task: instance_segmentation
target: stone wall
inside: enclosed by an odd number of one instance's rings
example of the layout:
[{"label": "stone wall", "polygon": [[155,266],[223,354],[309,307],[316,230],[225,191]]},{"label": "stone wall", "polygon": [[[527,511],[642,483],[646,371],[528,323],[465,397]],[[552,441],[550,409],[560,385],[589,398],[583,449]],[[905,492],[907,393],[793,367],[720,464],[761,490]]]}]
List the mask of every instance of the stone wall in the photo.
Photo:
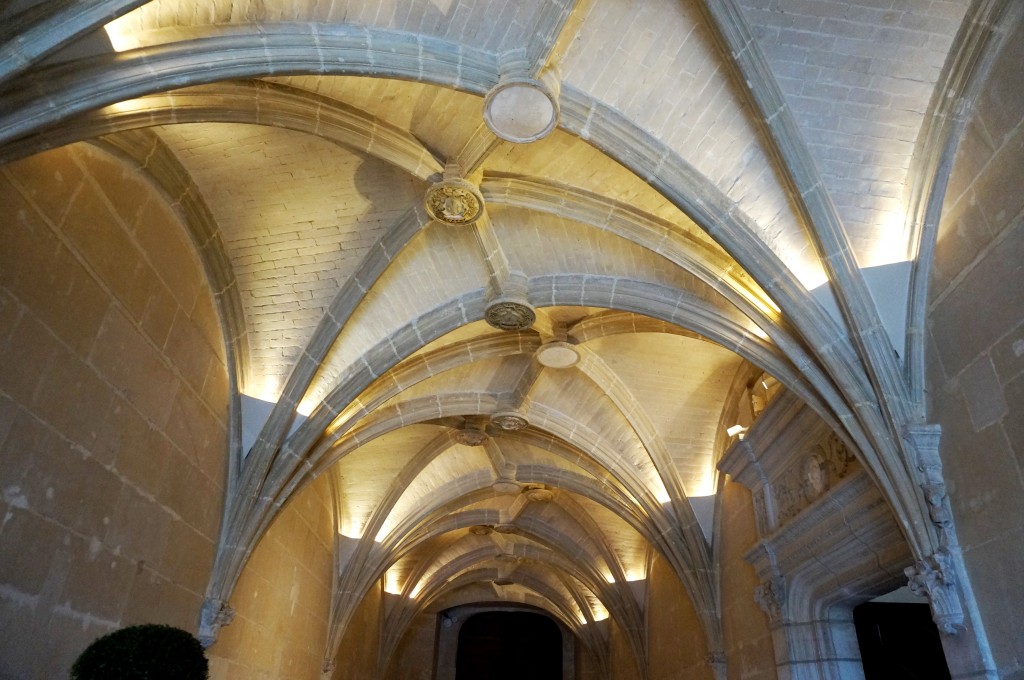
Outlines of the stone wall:
[{"label": "stone wall", "polygon": [[1024,677],[1024,640],[1019,631],[1020,612],[1024,609],[1024,571],[1019,568],[1024,542],[1024,282],[1024,123],[1024,32],[1018,27],[998,58],[958,150],[946,196],[930,288],[928,377],[930,406],[929,420],[943,425],[942,456],[960,542],[1001,677]]},{"label": "stone wall", "polygon": [[0,168],[0,461],[0,679],[63,678],[73,660],[91,640],[124,625],[148,622],[172,624],[194,632],[214,553],[225,490],[228,388],[223,338],[201,264],[176,213],[137,169],[94,147],[80,145],[43,154]]},{"label": "stone wall", "polygon": [[[331,680],[357,680],[378,676],[377,662],[381,638],[381,629],[383,613],[383,591],[379,584],[371,588],[356,610],[347,628],[335,659],[337,665]],[[421,663],[428,664],[427,668],[433,669],[433,658],[420,659]]]},{"label": "stone wall", "polygon": [[771,634],[766,616],[754,601],[754,590],[760,585],[753,568],[744,560],[744,555],[758,540],[753,504],[750,492],[738,483],[726,481],[722,489],[722,525],[719,536],[722,543],[719,550],[723,626],[728,675],[729,680],[754,680],[776,678],[776,665]]},{"label": "stone wall", "polygon": [[650,680],[667,680],[682,677],[694,680],[710,680],[714,677],[707,661],[708,653],[705,634],[687,592],[667,562],[659,556],[654,559],[649,575],[647,614],[649,673]]},{"label": "stone wall", "polygon": [[438,635],[437,626],[437,615],[433,613],[424,613],[417,617],[410,627],[398,648],[397,652],[388,665],[388,677],[392,680],[430,680],[435,677],[435,641]]},{"label": "stone wall", "polygon": [[290,502],[274,522],[253,553],[240,578],[230,602],[236,612],[233,623],[221,629],[217,642],[206,652],[211,664],[211,680],[242,678],[249,680],[318,680],[323,665],[331,594],[332,553],[334,526],[328,478],[324,475]]},{"label": "stone wall", "polygon": [[607,619],[609,634],[609,656],[610,676],[611,680],[640,680],[641,676],[638,669],[635,655],[626,635],[612,619]]}]

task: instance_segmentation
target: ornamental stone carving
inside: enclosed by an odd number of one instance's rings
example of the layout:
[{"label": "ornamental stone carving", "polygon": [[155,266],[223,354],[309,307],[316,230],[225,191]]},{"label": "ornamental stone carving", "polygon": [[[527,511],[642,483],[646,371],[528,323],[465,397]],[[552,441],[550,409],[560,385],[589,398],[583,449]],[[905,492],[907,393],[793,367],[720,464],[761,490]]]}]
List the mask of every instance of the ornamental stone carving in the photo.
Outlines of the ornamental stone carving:
[{"label": "ornamental stone carving", "polygon": [[773,576],[756,588],[754,592],[754,600],[767,615],[773,625],[783,621],[786,592],[785,579],[781,576]]},{"label": "ornamental stone carving", "polygon": [[482,445],[486,441],[488,437],[484,431],[471,427],[455,430],[454,437],[455,441],[461,445],[474,447]]},{"label": "ornamental stone carving", "polygon": [[460,179],[446,179],[433,185],[427,190],[423,203],[428,213],[434,220],[451,225],[465,225],[472,224],[481,216],[484,203],[482,196],[476,188],[470,183]]},{"label": "ornamental stone carving", "polygon": [[933,618],[939,630],[949,635],[954,635],[964,630],[964,615],[960,601],[952,556],[946,548],[941,548],[931,556],[903,570],[908,579],[908,586],[914,593],[928,598],[931,606]]},{"label": "ornamental stone carving", "polygon": [[526,418],[515,412],[500,412],[493,415],[490,420],[495,425],[501,429],[507,431],[519,431],[525,429],[529,424]]},{"label": "ornamental stone carving", "polygon": [[847,475],[855,464],[855,457],[847,449],[837,435],[831,433],[822,442],[812,445],[772,484],[779,523],[786,522],[820,497],[836,483]]},{"label": "ornamental stone carving", "polygon": [[905,435],[912,445],[916,453],[920,485],[931,521],[938,531],[943,544],[954,543],[950,534],[953,528],[953,519],[943,475],[939,446],[941,438],[941,428],[933,424],[924,424],[909,427]]},{"label": "ornamental stone carving", "polygon": [[485,319],[492,327],[505,331],[521,331],[530,328],[536,320],[536,314],[532,306],[524,302],[505,299],[498,299],[488,305],[485,311]]},{"label": "ornamental stone carving", "polygon": [[208,648],[215,642],[220,629],[232,622],[236,611],[225,601],[213,598],[206,598],[201,606],[199,631],[197,637],[204,648]]}]

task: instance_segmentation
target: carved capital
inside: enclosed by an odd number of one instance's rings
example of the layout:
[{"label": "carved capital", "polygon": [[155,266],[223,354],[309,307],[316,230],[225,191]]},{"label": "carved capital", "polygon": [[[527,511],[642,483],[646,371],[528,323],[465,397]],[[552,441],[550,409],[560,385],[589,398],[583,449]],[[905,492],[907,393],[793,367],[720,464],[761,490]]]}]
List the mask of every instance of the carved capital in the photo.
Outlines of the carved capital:
[{"label": "carved capital", "polygon": [[716,650],[711,652],[707,655],[706,660],[712,671],[715,680],[726,680],[726,655],[724,651],[720,650]]},{"label": "carved capital", "polygon": [[321,680],[331,680],[336,667],[336,661],[333,659],[325,659],[322,665],[321,672]]},{"label": "carved capital", "polygon": [[204,648],[209,648],[215,642],[221,627],[228,625],[232,622],[236,611],[225,601],[214,598],[205,598],[200,613],[200,627],[197,637]]},{"label": "carved capital", "polygon": [[949,635],[954,635],[964,630],[964,615],[960,601],[955,568],[952,556],[945,547],[903,571],[908,578],[908,586],[916,594],[927,597],[930,602],[933,618],[939,630]]},{"label": "carved capital", "polygon": [[754,600],[767,615],[772,625],[783,622],[785,612],[786,590],[785,579],[781,576],[773,576],[755,589],[754,594]]}]

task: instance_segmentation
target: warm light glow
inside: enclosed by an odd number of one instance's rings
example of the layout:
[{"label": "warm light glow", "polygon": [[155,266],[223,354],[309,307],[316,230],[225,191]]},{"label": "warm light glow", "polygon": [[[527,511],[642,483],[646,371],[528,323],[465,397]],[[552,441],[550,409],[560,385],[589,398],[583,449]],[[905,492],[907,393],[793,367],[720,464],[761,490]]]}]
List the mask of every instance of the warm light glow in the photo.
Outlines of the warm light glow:
[{"label": "warm light glow", "polygon": [[244,392],[245,395],[265,402],[275,403],[279,400],[282,389],[282,385],[280,379],[275,376],[266,376],[255,385],[249,384]]},{"label": "warm light glow", "polygon": [[603,576],[606,582],[610,584],[614,584],[616,581],[614,575],[613,576],[610,572],[608,573],[603,574]]},{"label": "warm light glow", "polygon": [[911,258],[909,251],[915,244],[908,244],[909,235],[906,224],[905,216],[902,210],[891,210],[883,214],[873,233],[874,238],[870,249],[862,255],[858,253],[858,263],[862,268],[873,267],[907,261]]},{"label": "warm light glow", "polygon": [[126,51],[140,46],[141,44],[137,38],[138,31],[133,29],[132,13],[129,13],[105,25],[104,28],[114,50],[118,52]]},{"label": "warm light glow", "polygon": [[646,573],[644,568],[640,567],[626,567],[625,574],[627,582],[634,582],[646,580]]},{"label": "warm light glow", "polygon": [[341,535],[351,539],[361,539],[365,523],[365,518],[358,518],[347,516],[339,522],[339,527],[338,531]]},{"label": "warm light glow", "polygon": [[401,577],[394,566],[385,573],[384,582],[384,588],[385,592],[395,595],[402,595],[402,588]]},{"label": "warm light glow", "polygon": [[304,401],[300,403],[296,409],[296,412],[305,417],[308,417],[312,413],[318,403],[310,401]]},{"label": "warm light glow", "polygon": [[654,495],[658,503],[665,504],[670,502],[671,498],[669,494],[660,479],[657,481],[653,490]]},{"label": "warm light glow", "polygon": [[591,608],[592,616],[595,622],[605,620],[609,618],[609,613],[605,606],[599,601],[592,602]]},{"label": "warm light glow", "polygon": [[420,580],[422,581],[417,582],[409,594],[409,598],[413,599],[417,598],[421,591],[424,586],[425,580]]}]

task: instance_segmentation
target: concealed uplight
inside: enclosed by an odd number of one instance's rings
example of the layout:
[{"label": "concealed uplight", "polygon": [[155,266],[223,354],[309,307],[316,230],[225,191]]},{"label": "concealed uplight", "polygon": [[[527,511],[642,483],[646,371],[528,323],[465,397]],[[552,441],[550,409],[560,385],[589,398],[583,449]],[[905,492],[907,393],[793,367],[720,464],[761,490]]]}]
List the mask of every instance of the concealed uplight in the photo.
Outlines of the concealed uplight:
[{"label": "concealed uplight", "polygon": [[388,593],[395,595],[401,595],[402,591],[400,580],[400,576],[398,572],[392,568],[385,573],[385,579],[384,590]]},{"label": "concealed uplight", "polygon": [[644,568],[627,568],[625,574],[627,582],[634,582],[646,580],[646,574]]},{"label": "concealed uplight", "polygon": [[562,341],[555,341],[546,343],[539,348],[536,353],[537,360],[544,366],[551,368],[568,368],[578,363],[580,356],[579,352],[572,344]]},{"label": "concealed uplight", "polygon": [[409,594],[409,598],[413,599],[417,598],[421,591],[424,585],[424,581],[421,580],[415,585]]},{"label": "concealed uplight", "polygon": [[747,432],[748,428],[741,425],[737,424],[727,428],[726,432],[728,436],[733,437],[739,437],[742,439],[743,435]]},{"label": "concealed uplight", "polygon": [[104,28],[113,49],[118,52],[126,51],[140,46],[140,42],[136,36],[138,35],[137,26],[137,22],[132,13],[128,13],[117,19],[106,24]]}]

